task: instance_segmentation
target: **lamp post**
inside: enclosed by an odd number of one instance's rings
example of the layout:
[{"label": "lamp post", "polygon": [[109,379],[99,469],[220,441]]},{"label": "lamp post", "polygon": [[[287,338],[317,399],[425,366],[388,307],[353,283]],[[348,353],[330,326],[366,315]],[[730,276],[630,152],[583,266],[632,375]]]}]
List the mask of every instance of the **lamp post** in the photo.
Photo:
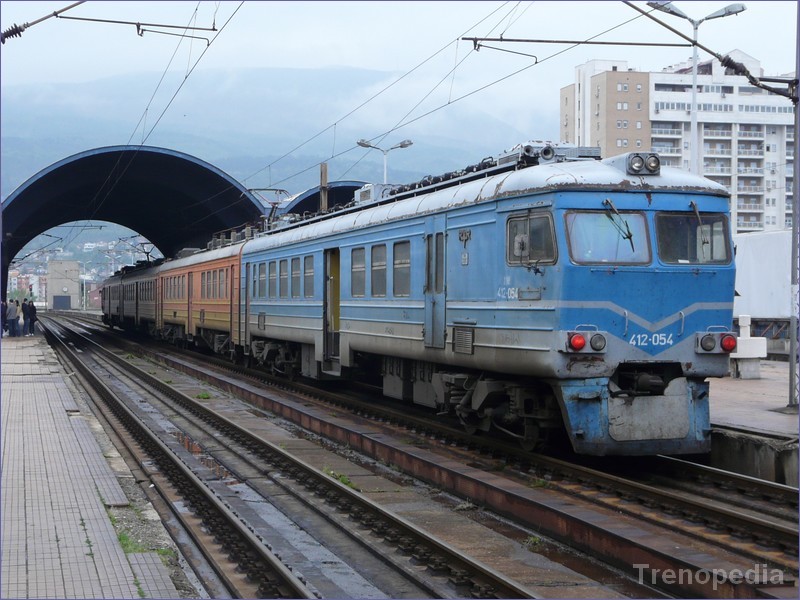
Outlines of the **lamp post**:
[{"label": "lamp post", "polygon": [[738,3],[729,5],[699,20],[694,20],[688,16],[670,1],[651,1],[646,4],[655,9],[687,20],[693,25],[693,44],[692,77],[691,124],[691,143],[692,155],[691,172],[699,175],[699,150],[697,124],[697,79],[698,57],[697,45],[699,25],[705,21],[737,14],[746,10],[746,5]]},{"label": "lamp post", "polygon": [[388,163],[387,154],[392,150],[400,148],[406,148],[412,145],[412,141],[407,139],[385,150],[378,147],[370,143],[364,139],[357,140],[357,145],[366,148],[376,149],[382,152],[384,156],[384,184],[388,183],[388,174],[387,167]]},{"label": "lamp post", "polygon": [[93,261],[79,261],[82,267],[81,283],[82,285],[81,289],[82,293],[82,311],[86,311],[86,302],[87,298],[86,287],[86,265],[93,264]]}]

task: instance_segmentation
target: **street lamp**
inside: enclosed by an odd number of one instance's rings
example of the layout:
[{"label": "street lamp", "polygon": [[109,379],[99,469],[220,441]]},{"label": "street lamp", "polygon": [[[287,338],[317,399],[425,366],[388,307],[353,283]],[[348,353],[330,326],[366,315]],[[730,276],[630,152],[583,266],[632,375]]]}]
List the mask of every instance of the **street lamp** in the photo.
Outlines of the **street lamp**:
[{"label": "street lamp", "polygon": [[364,139],[357,140],[357,145],[366,148],[376,149],[382,152],[384,156],[384,184],[388,183],[387,170],[387,162],[388,164],[387,156],[389,151],[400,148],[406,148],[412,145],[412,141],[407,139],[393,146],[386,150],[380,148],[370,143]]},{"label": "street lamp", "polygon": [[729,5],[699,20],[694,20],[688,16],[670,1],[651,1],[646,4],[655,9],[687,20],[693,25],[693,45],[692,78],[691,124],[692,172],[699,175],[699,150],[697,126],[697,78],[698,56],[697,45],[699,25],[705,21],[737,14],[747,9],[744,4],[738,3]]},{"label": "street lamp", "polygon": [[86,270],[86,265],[93,264],[94,261],[79,261],[82,267],[83,272],[81,276],[82,292],[82,311],[86,310],[87,293],[86,286],[86,277],[87,279]]}]

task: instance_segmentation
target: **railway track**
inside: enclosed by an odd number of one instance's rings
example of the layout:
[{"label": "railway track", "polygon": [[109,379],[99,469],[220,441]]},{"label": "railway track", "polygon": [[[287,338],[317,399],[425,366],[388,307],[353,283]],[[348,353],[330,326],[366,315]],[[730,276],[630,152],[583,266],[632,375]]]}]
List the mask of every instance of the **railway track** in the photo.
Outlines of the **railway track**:
[{"label": "railway track", "polygon": [[[102,390],[110,409],[130,428],[137,443],[153,453],[160,473],[167,473],[174,491],[165,495],[182,497],[196,510],[206,527],[215,526],[214,538],[223,539],[224,550],[233,554],[237,569],[247,572],[245,588],[230,576],[230,566],[216,569],[239,597],[282,597],[379,596],[385,594],[394,597],[537,597],[530,590],[433,537],[420,528],[355,492],[331,472],[322,472],[263,437],[129,364],[127,360],[71,333],[69,345],[81,348],[81,369],[85,376],[91,371],[116,384],[116,392]],[[348,561],[381,576],[375,581],[366,582],[357,570],[331,554],[325,559],[328,564],[338,561],[335,578],[309,566],[308,562],[286,564],[289,545],[275,543],[275,529],[246,505],[268,502],[285,511],[290,506],[296,520],[316,524],[313,546],[322,541],[326,547],[347,547]],[[198,494],[207,494],[203,488],[211,488],[211,510],[195,498]],[[109,396],[128,395],[128,400],[113,399]],[[332,582],[347,579],[346,588]],[[251,580],[259,581],[257,588],[248,587]],[[164,425],[165,415],[170,415],[170,425]],[[315,546],[315,556],[325,553]],[[137,384],[122,383],[131,377]],[[266,558],[270,560],[270,571],[265,566]],[[66,331],[58,336],[67,340]],[[236,486],[236,497],[229,492]],[[91,385],[106,387],[96,381]]]},{"label": "railway track", "polygon": [[[671,476],[659,485],[654,481],[640,483],[629,474],[622,476],[547,457],[527,455],[498,442],[481,440],[481,455],[463,450],[476,441],[463,438],[460,431],[415,419],[407,410],[391,413],[367,403],[350,409],[386,422],[402,423],[403,430],[421,432],[423,441],[411,444],[411,450],[363,436],[359,441],[347,426],[338,429],[322,416],[315,416],[305,400],[282,402],[266,399],[250,385],[238,386],[240,376],[205,374],[218,385],[248,398],[252,402],[300,422],[320,434],[344,441],[378,458],[392,462],[414,474],[535,528],[557,539],[586,550],[629,572],[637,565],[649,565],[638,572],[639,581],[652,576],[653,583],[672,593],[704,595],[708,597],[793,594],[797,552],[796,489],[764,484],[692,467],[702,474],[690,479]],[[749,571],[761,565],[778,578],[758,577],[750,582],[722,575],[705,581],[698,575],[710,572],[734,573]],[[551,494],[565,494],[610,512],[593,514],[584,505],[578,512],[553,505]],[[661,457],[645,467],[651,470],[681,473],[691,468]],[[657,577],[656,571],[671,573],[686,571],[695,576],[677,586]],[[467,466],[442,468],[436,455],[444,450],[462,459]],[[195,369],[186,358],[169,358],[161,351],[156,359],[182,370]],[[675,542],[670,550],[657,543],[641,543],[635,536],[653,535]],[[598,526],[605,514],[622,515],[623,527]],[[328,406],[354,406],[353,401],[336,396],[327,398]],[[626,527],[636,529],[636,535],[620,534]],[[677,491],[676,481],[694,489]],[[720,501],[720,489],[733,499]],[[486,473],[503,473],[503,478],[493,475],[486,480]],[[687,549],[691,548],[692,560],[686,561]],[[697,551],[697,542],[703,542],[702,552]],[[654,533],[650,526],[660,528],[661,533]]]}]

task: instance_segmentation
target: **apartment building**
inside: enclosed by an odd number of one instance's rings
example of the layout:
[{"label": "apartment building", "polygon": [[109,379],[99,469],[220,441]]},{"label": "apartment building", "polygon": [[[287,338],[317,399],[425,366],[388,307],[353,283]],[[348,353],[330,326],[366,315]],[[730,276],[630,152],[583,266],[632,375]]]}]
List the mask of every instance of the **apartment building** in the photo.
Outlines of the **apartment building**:
[{"label": "apartment building", "polygon": [[[794,165],[794,112],[790,99],[755,87],[745,77],[733,75],[715,59],[698,62],[697,93],[697,141],[691,140],[692,61],[667,67],[660,72],[642,72],[629,68],[626,61],[593,60],[575,68],[575,81],[560,90],[560,132],[562,141],[582,145],[599,146],[603,157],[639,150],[660,152],[663,165],[691,170],[694,150],[700,151],[698,165],[701,174],[726,186],[731,192],[732,221],[738,232],[773,230],[791,227]],[[733,59],[742,63],[756,76],[763,76],[761,63],[756,59],[738,50],[729,53]]]}]

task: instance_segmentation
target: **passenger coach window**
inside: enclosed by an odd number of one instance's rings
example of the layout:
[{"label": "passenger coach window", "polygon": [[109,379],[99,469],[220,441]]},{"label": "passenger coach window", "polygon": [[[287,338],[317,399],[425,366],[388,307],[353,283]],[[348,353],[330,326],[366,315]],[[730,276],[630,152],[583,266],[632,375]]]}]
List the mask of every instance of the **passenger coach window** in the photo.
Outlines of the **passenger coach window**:
[{"label": "passenger coach window", "polygon": [[[266,286],[267,284],[266,279],[267,275],[266,271],[267,267],[267,263],[259,263],[259,281],[258,298],[266,298],[266,293],[267,291]],[[272,282],[272,272],[274,268],[274,263],[270,263],[270,285]]]},{"label": "passenger coach window", "polygon": [[728,264],[731,260],[728,241],[729,235],[727,218],[721,214],[700,213],[699,215],[693,213],[657,213],[655,220],[659,258],[665,263],[684,264],[700,264],[707,263]]},{"label": "passenger coach window", "polygon": [[[276,261],[269,262],[269,298],[277,298],[277,282]],[[264,293],[264,298],[266,295]]]},{"label": "passenger coach window", "polygon": [[304,259],[304,295],[308,298],[314,296],[314,256],[306,256]]},{"label": "passenger coach window", "polygon": [[300,290],[301,283],[300,260],[299,258],[293,258],[291,262],[291,296],[294,298],[300,297],[301,293],[301,288]]},{"label": "passenger coach window", "polygon": [[552,223],[549,215],[541,215],[521,218],[513,218],[508,221],[507,240],[507,262],[512,265],[517,264],[522,265],[543,262],[554,262],[556,257]]},{"label": "passenger coach window", "polygon": [[406,297],[410,295],[410,242],[396,242],[393,247],[393,291],[395,297]]},{"label": "passenger coach window", "polygon": [[372,246],[371,253],[371,291],[373,297],[386,297],[386,245]]},{"label": "passenger coach window", "polygon": [[570,212],[566,214],[566,224],[570,255],[574,262],[582,264],[646,264],[650,262],[650,250],[646,222],[642,213],[617,213],[609,210],[604,212]]},{"label": "passenger coach window", "polygon": [[279,262],[279,294],[281,298],[288,298],[289,294],[288,285],[289,281],[288,266],[288,259],[284,259]]},{"label": "passenger coach window", "polygon": [[365,294],[365,248],[352,249],[351,256],[351,295],[354,297],[363,297]]}]

